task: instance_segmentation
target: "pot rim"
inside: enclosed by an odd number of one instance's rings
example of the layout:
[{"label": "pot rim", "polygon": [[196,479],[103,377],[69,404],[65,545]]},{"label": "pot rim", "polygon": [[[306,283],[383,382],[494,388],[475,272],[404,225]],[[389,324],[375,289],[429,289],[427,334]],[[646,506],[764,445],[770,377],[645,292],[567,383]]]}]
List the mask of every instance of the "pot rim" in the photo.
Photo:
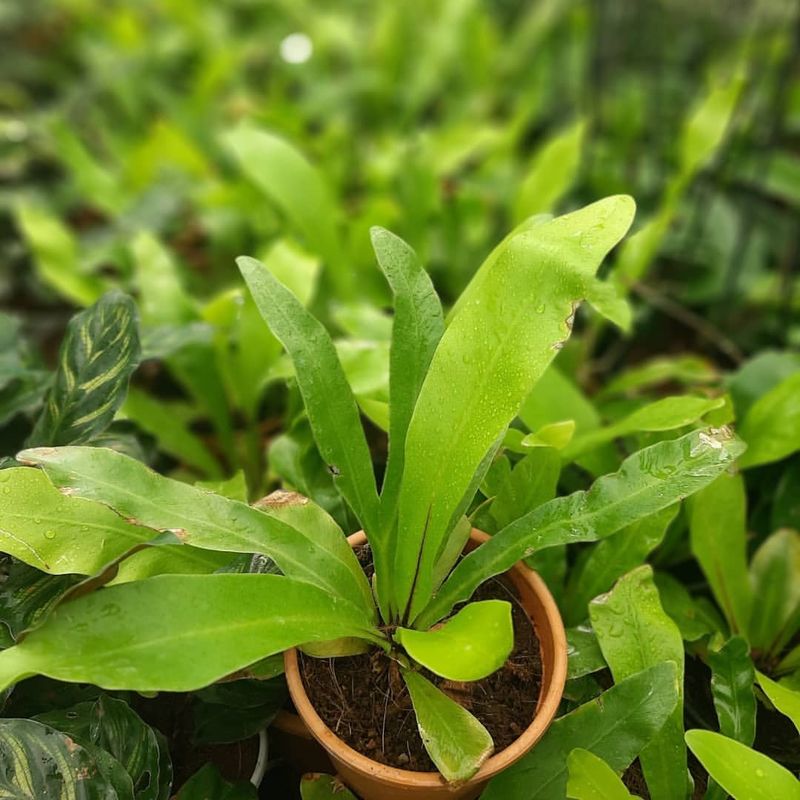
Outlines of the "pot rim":
[{"label": "pot rim", "polygon": [[[515,573],[531,587],[542,605],[547,621],[554,650],[554,665],[549,681],[544,677],[535,715],[529,726],[507,747],[487,759],[475,775],[464,783],[469,784],[484,782],[513,764],[529,751],[542,736],[554,718],[562,696],[567,674],[567,642],[563,622],[555,602],[546,585],[539,575],[521,562],[517,562],[507,573]],[[420,772],[389,766],[373,760],[351,747],[334,733],[317,713],[306,692],[299,667],[296,648],[284,652],[285,671],[291,697],[299,716],[307,725],[314,738],[333,756],[348,763],[357,771],[371,775],[396,785],[412,785],[419,788],[436,788],[449,785],[439,772]],[[469,539],[477,546],[489,540],[489,535],[473,527]],[[347,541],[354,547],[366,543],[367,539],[362,530],[349,536]],[[541,642],[542,636],[532,619],[535,637]]]}]

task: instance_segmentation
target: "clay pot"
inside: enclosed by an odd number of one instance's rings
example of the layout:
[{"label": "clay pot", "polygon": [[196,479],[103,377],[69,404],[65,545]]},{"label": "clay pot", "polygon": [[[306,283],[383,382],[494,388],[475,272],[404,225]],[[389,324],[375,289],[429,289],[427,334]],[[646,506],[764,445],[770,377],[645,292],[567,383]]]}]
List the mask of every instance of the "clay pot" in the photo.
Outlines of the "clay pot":
[{"label": "clay pot", "polygon": [[[542,666],[542,684],[536,714],[530,725],[513,744],[488,759],[472,779],[457,786],[450,785],[436,772],[416,772],[390,767],[374,761],[350,747],[330,730],[316,712],[305,691],[298,663],[297,651],[293,649],[285,652],[285,671],[291,697],[299,715],[316,741],[327,751],[336,771],[346,784],[365,800],[434,800],[439,797],[454,800],[473,800],[479,796],[489,779],[517,761],[529,751],[541,737],[555,716],[564,688],[567,670],[567,648],[565,630],[555,602],[541,578],[520,561],[504,575],[517,590],[522,605],[531,619],[539,643]],[[490,537],[474,528],[465,550],[472,550]],[[347,539],[355,547],[366,542],[365,534],[358,532]]]}]

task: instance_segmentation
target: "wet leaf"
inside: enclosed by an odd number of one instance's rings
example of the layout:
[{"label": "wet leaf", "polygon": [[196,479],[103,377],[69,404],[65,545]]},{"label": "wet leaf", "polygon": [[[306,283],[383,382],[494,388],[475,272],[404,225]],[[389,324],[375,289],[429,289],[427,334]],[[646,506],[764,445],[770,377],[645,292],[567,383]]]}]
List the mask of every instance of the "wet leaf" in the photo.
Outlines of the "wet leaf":
[{"label": "wet leaf", "polygon": [[655,800],[670,800],[687,795],[688,770],[686,750],[683,738],[683,709],[682,694],[684,659],[683,639],[676,625],[663,610],[653,579],[652,568],[645,564],[622,577],[608,594],[595,598],[589,606],[591,622],[616,683],[664,661],[676,664],[679,690],[678,703],[661,730],[641,752],[639,758],[651,797]]},{"label": "wet leaf", "polygon": [[440,626],[427,631],[398,628],[394,637],[415,661],[441,677],[457,681],[472,681],[479,680],[494,672],[503,665],[513,649],[514,636],[510,602],[497,600],[488,600],[468,604]]},{"label": "wet leaf", "polygon": [[607,664],[594,631],[589,625],[580,626],[566,629],[568,650],[568,679],[572,680],[601,670],[607,667]]},{"label": "wet leaf", "polygon": [[678,691],[675,663],[662,663],[620,682],[593,700],[555,721],[538,744],[522,759],[493,779],[482,795],[482,800],[547,800],[565,797],[568,778],[566,754],[577,748],[588,750],[603,760],[617,773],[625,770],[659,731],[676,706]]},{"label": "wet leaf", "polygon": [[741,635],[730,638],[718,651],[708,651],[708,662],[712,671],[711,688],[721,733],[746,745],[751,746],[755,737],[756,717],[756,703],[753,687],[755,672],[747,641]]},{"label": "wet leaf", "polygon": [[403,670],[402,674],[412,700],[420,735],[426,750],[439,771],[447,781],[462,782],[473,776],[494,749],[491,737],[481,723],[463,707],[450,698],[420,674],[411,670]]}]

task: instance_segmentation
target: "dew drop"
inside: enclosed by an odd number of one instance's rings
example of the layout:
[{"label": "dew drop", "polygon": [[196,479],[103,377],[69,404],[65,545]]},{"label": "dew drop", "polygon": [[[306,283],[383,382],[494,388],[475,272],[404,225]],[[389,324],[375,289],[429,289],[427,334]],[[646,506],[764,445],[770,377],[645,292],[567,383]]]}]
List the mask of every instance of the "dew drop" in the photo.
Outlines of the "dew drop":
[{"label": "dew drop", "polygon": [[44,535],[46,539],[50,540],[54,539],[56,535],[55,531],[50,529],[45,532]]}]

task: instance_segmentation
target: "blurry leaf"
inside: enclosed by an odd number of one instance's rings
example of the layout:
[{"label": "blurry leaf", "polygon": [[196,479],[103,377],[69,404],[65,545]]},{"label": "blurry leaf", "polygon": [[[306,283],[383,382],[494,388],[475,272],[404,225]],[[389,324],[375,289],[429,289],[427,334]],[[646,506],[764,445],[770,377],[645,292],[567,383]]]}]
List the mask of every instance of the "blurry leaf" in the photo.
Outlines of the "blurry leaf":
[{"label": "blurry leaf", "polygon": [[151,233],[143,231],[136,235],[131,244],[131,250],[134,262],[136,283],[138,289],[139,306],[143,323],[156,326],[165,325],[178,325],[195,320],[198,316],[183,286],[178,267],[170,252]]},{"label": "blurry leaf", "polygon": [[800,353],[766,350],[747,360],[728,380],[727,384],[735,406],[738,418],[743,419],[757,400],[786,379],[800,372]]},{"label": "blurry leaf", "polygon": [[551,447],[559,450],[568,446],[573,436],[575,429],[575,423],[573,419],[554,423],[543,426],[536,431],[524,437],[522,441],[523,447]]},{"label": "blurry leaf", "polygon": [[800,783],[789,771],[767,756],[721,734],[704,730],[690,730],[685,734],[686,743],[713,779],[718,783],[736,800],[798,800],[800,796]]},{"label": "blurry leaf", "polygon": [[517,223],[536,214],[554,211],[560,199],[572,185],[579,167],[586,125],[585,121],[581,119],[555,134],[542,145],[532,156],[527,174],[520,185],[514,205],[514,218]]},{"label": "blurry leaf", "polygon": [[474,775],[494,749],[491,737],[481,723],[463,707],[453,700],[420,674],[412,670],[403,670],[402,674],[412,700],[420,735],[426,750],[439,771],[447,781],[465,781]]},{"label": "blurry leaf", "polygon": [[704,608],[698,600],[693,599],[682,583],[667,573],[659,572],[654,575],[654,580],[659,592],[661,603],[664,609],[678,626],[685,641],[692,642],[708,634],[716,632],[724,625],[723,620],[711,617],[709,612],[714,609]]},{"label": "blurry leaf", "polygon": [[599,392],[599,396],[606,397],[622,394],[630,394],[645,389],[676,381],[691,386],[715,382],[720,376],[712,363],[701,357],[692,355],[674,357],[657,357],[637,366],[626,369],[609,380]]},{"label": "blurry leaf", "polygon": [[771,679],[760,672],[756,672],[756,676],[761,689],[775,708],[790,719],[800,734],[800,691],[788,687]]},{"label": "blurry leaf", "polygon": [[569,775],[566,791],[566,797],[578,800],[629,800],[633,797],[628,791],[621,779],[607,763],[587,750],[576,748],[568,755],[567,764]]},{"label": "blurry leaf", "polygon": [[589,490],[554,499],[512,523],[467,556],[458,564],[425,611],[414,623],[418,628],[441,619],[456,603],[469,599],[475,588],[489,577],[506,571],[517,561],[543,548],[580,541],[594,541],[608,537],[640,519],[662,510],[704,487],[728,467],[741,452],[744,445],[726,429],[691,432],[677,440],[660,442],[627,458],[618,472],[598,479]]},{"label": "blurry leaf", "polygon": [[590,626],[579,626],[577,627],[567,628],[568,679],[571,680],[605,669],[607,664],[599,645],[596,634]]},{"label": "blurry leaf", "polygon": [[752,467],[779,460],[800,449],[800,371],[787,378],[756,400],[741,423],[739,431],[749,448],[740,461],[742,468]]},{"label": "blurry leaf", "polygon": [[97,758],[64,734],[38,722],[22,719],[0,720],[0,791],[11,800],[42,800],[46,798],[74,797],[83,800],[127,800],[126,794],[118,794],[119,782],[102,772]]},{"label": "blurry leaf", "polygon": [[747,631],[751,612],[752,598],[747,570],[746,555],[746,497],[742,475],[723,474],[689,501],[688,505],[691,548],[705,575],[716,599],[734,633]]},{"label": "blurry leaf", "polygon": [[156,438],[159,450],[174,457],[180,462],[197,469],[203,474],[211,478],[220,477],[221,473],[220,466],[199,438],[190,429],[186,421],[186,415],[192,410],[156,398],[142,391],[132,388],[129,392],[121,411],[124,416],[133,421],[142,429]]},{"label": "blurry leaf", "polygon": [[300,790],[302,800],[356,800],[355,796],[334,776],[315,773],[304,775],[301,781]]},{"label": "blurry leaf", "polygon": [[95,276],[86,274],[81,268],[77,243],[73,235],[58,218],[39,207],[21,203],[16,209],[18,222],[33,254],[34,264],[44,284],[52,288],[66,299],[80,306],[87,306],[97,301],[103,293],[104,283]]},{"label": "blurry leaf", "polygon": [[126,688],[141,691],[194,691],[265,657],[303,643],[352,636],[377,641],[378,637],[366,612],[306,582],[275,575],[216,574],[212,575],[165,575],[102,589],[57,607],[42,625],[28,635],[21,643],[0,653],[0,689],[34,674],[46,674],[62,681],[91,683],[104,688]]},{"label": "blurry leaf", "polygon": [[785,528],[791,528],[795,530],[800,530],[800,459],[792,459],[778,482],[773,501],[770,525],[772,529]]},{"label": "blurry leaf", "polygon": [[98,750],[105,751],[120,763],[131,779],[136,800],[159,800],[164,781],[160,774],[161,750],[155,733],[124,701],[102,695],[95,703],[82,703],[65,710],[53,711],[38,715],[37,720],[67,735],[96,757]]},{"label": "blurry leaf", "polygon": [[148,326],[144,327],[141,333],[142,361],[151,360],[164,360],[184,349],[194,345],[207,346],[212,341],[213,333],[212,327],[200,321],[181,325],[168,325]]},{"label": "blurry leaf", "polygon": [[697,422],[707,413],[723,405],[724,401],[720,398],[711,399],[691,396],[675,396],[662,398],[639,409],[617,422],[575,438],[562,452],[563,459],[567,462],[574,460],[581,455],[599,445],[633,433],[669,431]]},{"label": "blurry leaf", "polygon": [[656,735],[675,708],[678,695],[677,675],[675,663],[664,663],[648,669],[621,682],[606,691],[597,698],[555,721],[538,744],[519,761],[493,779],[482,795],[482,800],[546,800],[565,797],[568,778],[565,754],[577,748],[587,749],[603,760],[616,772],[624,771]]},{"label": "blurry leaf", "polygon": [[754,555],[750,567],[750,573],[754,602],[747,636],[753,649],[767,653],[779,653],[800,628],[800,533],[792,530],[781,530],[774,533],[763,542]]},{"label": "blurry leaf", "polygon": [[469,603],[441,625],[427,631],[398,628],[395,637],[412,659],[439,676],[456,681],[472,681],[479,680],[493,673],[503,665],[513,649],[514,637],[510,603],[498,599]]},{"label": "blurry leaf", "polygon": [[350,265],[345,261],[338,229],[338,209],[320,172],[288,141],[267,131],[243,125],[223,136],[223,142],[234,155],[243,171],[281,210],[304,236],[309,247],[327,262],[331,279],[343,298],[352,293],[354,273]]},{"label": "blurry leaf", "polygon": [[353,302],[349,303],[337,303],[331,310],[332,317],[338,327],[349,337],[370,341],[390,341],[394,324],[394,317],[385,311],[367,302]]},{"label": "blurry leaf", "polygon": [[[414,410],[406,441],[406,466],[400,491],[398,524],[404,535],[404,546],[397,549],[394,567],[394,598],[396,611],[413,619],[430,599],[433,590],[432,569],[455,513],[485,456],[518,413],[519,408],[571,332],[571,318],[578,303],[594,280],[598,265],[629,228],[636,207],[629,196],[613,196],[562,217],[515,231],[488,257],[458,301],[434,355]],[[532,294],[531,286],[541,287]]]},{"label": "blurry leaf", "polygon": [[59,361],[54,384],[49,393],[45,407],[28,441],[28,445],[58,445],[87,442],[109,425],[126,395],[129,377],[138,364],[140,355],[136,309],[130,297],[115,291],[105,294],[95,305],[70,319],[59,353]]},{"label": "blurry leaf", "polygon": [[204,481],[197,481],[195,484],[198,488],[218,494],[233,500],[236,500],[247,503],[248,497],[246,479],[243,471],[241,469],[229,478],[220,480]]},{"label": "blurry leaf", "polygon": [[189,779],[177,793],[175,800],[258,800],[258,791],[254,785],[245,781],[239,781],[235,785],[224,780],[216,766],[208,763]]},{"label": "blurry leaf", "polygon": [[570,573],[568,586],[562,606],[566,624],[577,624],[587,618],[589,602],[595,597],[609,590],[618,578],[644,562],[649,554],[663,539],[667,529],[677,513],[678,506],[674,505],[634,523],[612,537],[601,541],[582,552]]},{"label": "blurry leaf", "polygon": [[651,797],[655,800],[670,800],[687,795],[687,758],[683,735],[683,709],[682,694],[684,659],[683,641],[678,628],[663,610],[653,579],[652,567],[645,565],[630,572],[621,578],[610,592],[594,599],[589,606],[591,622],[616,683],[664,661],[676,663],[679,694],[677,706],[661,730],[641,752],[639,758]]},{"label": "blurry leaf", "polygon": [[365,530],[377,530],[378,499],[369,451],[354,399],[327,331],[263,265],[253,259],[241,257],[237,262],[264,319],[292,356],[299,386],[319,449],[335,476],[336,484],[359,518]]},{"label": "blurry leaf", "polygon": [[755,738],[756,716],[756,703],[753,687],[755,672],[747,641],[741,635],[730,638],[718,651],[708,650],[708,662],[712,672],[711,681],[711,688],[721,733],[746,745],[751,746]]}]

